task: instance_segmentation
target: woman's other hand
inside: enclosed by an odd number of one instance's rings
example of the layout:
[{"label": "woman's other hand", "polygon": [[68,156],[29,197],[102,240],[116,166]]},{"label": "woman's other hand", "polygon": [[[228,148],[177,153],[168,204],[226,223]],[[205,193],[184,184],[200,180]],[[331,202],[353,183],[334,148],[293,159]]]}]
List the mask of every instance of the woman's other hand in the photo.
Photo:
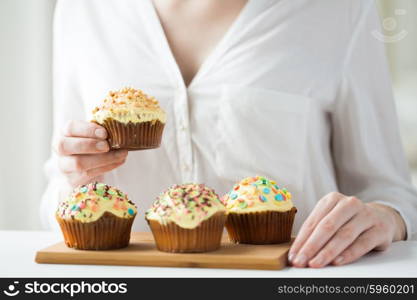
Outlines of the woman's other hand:
[{"label": "woman's other hand", "polygon": [[55,149],[59,157],[59,167],[62,173],[65,174],[70,184],[74,187],[79,185],[88,183],[94,180],[98,180],[103,174],[112,170],[120,166],[125,162],[127,155],[127,150],[108,151],[110,150],[107,140],[106,142],[107,134],[106,129],[97,124],[84,121],[70,121],[64,129],[62,134],[57,143]]},{"label": "woman's other hand", "polygon": [[294,267],[308,267],[319,268],[330,264],[339,265],[347,264],[356,260],[372,250],[386,250],[392,242],[404,239],[406,230],[402,217],[393,209],[385,205],[374,203],[365,203],[355,197],[350,197],[336,192],[332,192],[321,199],[302,226],[289,252],[289,259]]}]

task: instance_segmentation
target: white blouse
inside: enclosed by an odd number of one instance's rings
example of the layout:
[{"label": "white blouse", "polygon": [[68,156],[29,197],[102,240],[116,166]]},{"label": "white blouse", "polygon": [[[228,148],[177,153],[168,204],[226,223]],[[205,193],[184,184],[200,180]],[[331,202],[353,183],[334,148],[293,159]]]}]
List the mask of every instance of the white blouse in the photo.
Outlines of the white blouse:
[{"label": "white blouse", "polygon": [[[374,1],[328,0],[250,0],[207,59],[187,88],[171,51],[151,0],[62,0],[57,3],[54,30],[54,140],[67,121],[73,119],[90,120],[92,108],[98,104],[109,90],[129,85],[143,90],[158,99],[168,115],[161,148],[154,150],[129,152],[126,164],[105,175],[105,182],[121,188],[137,203],[139,213],[135,221],[135,230],[148,230],[143,214],[161,191],[175,183],[192,182],[205,183],[222,195],[230,189],[234,183],[247,176],[262,175],[272,178],[291,192],[298,211],[295,224],[296,231],[321,197],[333,190],[356,196],[366,202],[375,201],[395,208],[405,219],[409,239],[417,233],[417,194],[411,183],[398,131],[397,120],[383,43],[373,37],[370,32],[380,27]],[[57,165],[57,158],[54,153],[45,166],[49,182],[41,206],[44,223],[55,227],[54,213],[57,203],[69,189]]]}]

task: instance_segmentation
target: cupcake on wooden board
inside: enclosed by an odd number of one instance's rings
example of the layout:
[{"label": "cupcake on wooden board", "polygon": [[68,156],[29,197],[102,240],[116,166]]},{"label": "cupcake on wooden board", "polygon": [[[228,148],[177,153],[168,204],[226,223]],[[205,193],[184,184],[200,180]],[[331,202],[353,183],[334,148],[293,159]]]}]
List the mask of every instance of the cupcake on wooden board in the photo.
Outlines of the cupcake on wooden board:
[{"label": "cupcake on wooden board", "polygon": [[211,189],[202,184],[191,184],[174,185],[160,195],[156,200],[152,206],[146,213],[145,217],[152,231],[158,250],[168,252],[204,252],[216,250],[220,247],[221,239],[226,219],[226,211],[217,194]]},{"label": "cupcake on wooden board", "polygon": [[102,250],[122,248],[128,246],[130,238],[131,228],[137,212],[135,204],[129,200],[127,195],[115,188],[102,183],[92,183],[77,187],[67,199],[59,204],[56,214],[56,218],[62,230],[65,242],[68,247],[87,250]]},{"label": "cupcake on wooden board", "polygon": [[102,104],[93,110],[93,119],[92,121],[106,128],[109,137],[108,139],[111,149],[116,149],[139,150],[156,148],[160,147],[164,127],[166,122],[166,114],[154,97],[150,97],[140,90],[129,88],[123,88],[116,92],[110,91],[106,98],[104,99]]},{"label": "cupcake on wooden board", "polygon": [[272,244],[286,242],[290,241],[292,228],[297,209],[293,205],[291,198],[291,194],[284,188],[280,188],[275,181],[260,176],[244,178],[240,183],[236,184],[231,191],[222,197],[222,201],[226,207],[228,214],[226,226],[230,239],[235,243],[258,244]]}]

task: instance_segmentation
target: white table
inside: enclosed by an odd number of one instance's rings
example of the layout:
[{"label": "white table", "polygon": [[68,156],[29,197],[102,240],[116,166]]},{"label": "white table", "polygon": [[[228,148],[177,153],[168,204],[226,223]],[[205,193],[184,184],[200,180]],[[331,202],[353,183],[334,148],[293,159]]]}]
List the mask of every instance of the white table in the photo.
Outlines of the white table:
[{"label": "white table", "polygon": [[387,251],[371,253],[354,263],[349,265],[337,267],[328,267],[320,269],[305,269],[289,268],[279,271],[240,270],[220,269],[174,268],[146,267],[115,266],[69,265],[38,264],[34,262],[35,251],[62,240],[61,236],[57,233],[42,231],[0,231],[0,277],[84,277],[208,277],[417,277],[417,241],[398,242],[392,245]]}]

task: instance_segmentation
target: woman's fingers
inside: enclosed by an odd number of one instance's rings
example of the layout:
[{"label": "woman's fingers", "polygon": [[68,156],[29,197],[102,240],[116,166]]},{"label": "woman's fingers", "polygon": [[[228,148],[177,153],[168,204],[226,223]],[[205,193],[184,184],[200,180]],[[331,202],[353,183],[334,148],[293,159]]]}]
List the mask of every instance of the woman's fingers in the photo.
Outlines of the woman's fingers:
[{"label": "woman's fingers", "polygon": [[308,266],[315,268],[319,268],[327,265],[333,261],[338,255],[352,244],[363,232],[367,230],[372,226],[373,222],[373,217],[369,209],[365,208],[365,209],[358,213],[353,218],[340,228],[327,244],[319,251],[317,255],[308,262]]},{"label": "woman's fingers", "polygon": [[100,167],[85,171],[86,172],[77,172],[68,174],[67,178],[72,186],[77,186],[88,183],[92,181],[98,177],[120,166],[124,163],[124,159],[123,161],[116,163]]},{"label": "woman's fingers", "polygon": [[125,150],[119,150],[93,155],[86,154],[84,155],[78,155],[64,156],[59,158],[59,164],[60,168],[63,173],[68,173],[81,172],[117,163],[125,160],[128,152]]},{"label": "woman's fingers", "polygon": [[67,137],[62,137],[59,142],[57,148],[57,153],[62,156],[72,155],[77,154],[90,154],[108,152],[110,148],[106,140],[100,140],[89,138]]},{"label": "woman's fingers", "polygon": [[308,265],[311,267],[322,267],[332,263],[337,265],[352,262],[373,249],[379,250],[383,250],[387,248],[393,240],[402,238],[401,231],[397,234],[396,226],[405,226],[396,221],[397,213],[392,209],[380,204],[372,203],[365,204],[356,197],[350,197],[337,193],[331,193],[320,200],[316,207],[303,225],[293,245],[290,250],[289,259],[292,264],[297,267],[304,267]]},{"label": "woman's fingers", "polygon": [[69,121],[63,131],[63,134],[57,143],[55,151],[62,156],[77,154],[84,154],[101,153],[109,151],[109,146],[106,140],[107,136],[107,131],[101,126],[91,122],[79,121],[73,120],[75,121]]},{"label": "woman's fingers", "polygon": [[320,200],[315,207],[311,213],[303,224],[297,236],[290,249],[288,257],[291,263],[305,242],[312,233],[318,224],[336,205],[339,200],[339,198],[344,195],[335,192],[327,195]]},{"label": "woman's fingers", "polygon": [[101,126],[95,123],[91,122],[82,121],[76,120],[72,120],[67,123],[64,129],[64,135],[68,137],[75,137],[90,138],[103,140],[107,138],[107,131]]},{"label": "woman's fingers", "polygon": [[75,120],[67,123],[59,140],[54,148],[59,156],[59,165],[60,169],[66,176],[71,185],[75,186],[89,182],[123,164],[127,155],[127,151],[123,150],[109,152],[110,148],[108,142],[106,141],[107,135],[105,128],[95,123]]},{"label": "woman's fingers", "polygon": [[308,263],[332,237],[342,226],[358,213],[363,205],[361,201],[354,197],[349,197],[343,196],[332,210],[322,219],[300,249],[292,262],[295,267],[305,267]]},{"label": "woman's fingers", "polygon": [[337,265],[342,265],[347,264],[356,260],[364,255],[374,249],[379,250],[385,250],[389,246],[390,242],[383,237],[387,236],[376,227],[371,228],[363,233],[355,240],[353,244],[346,249],[333,260],[332,264]]},{"label": "woman's fingers", "polygon": [[96,177],[108,172],[120,166],[124,163],[124,159],[123,161],[108,165],[101,167],[96,168],[94,169],[88,170],[86,174],[90,178]]}]

